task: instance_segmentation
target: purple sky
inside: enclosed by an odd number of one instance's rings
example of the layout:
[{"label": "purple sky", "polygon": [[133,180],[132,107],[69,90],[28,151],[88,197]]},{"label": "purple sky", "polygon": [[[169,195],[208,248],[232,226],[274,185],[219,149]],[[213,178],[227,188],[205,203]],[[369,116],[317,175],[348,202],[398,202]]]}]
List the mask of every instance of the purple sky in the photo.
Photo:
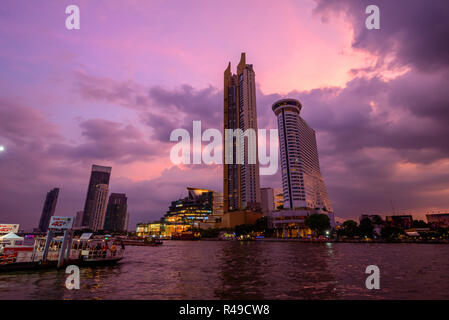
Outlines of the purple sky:
[{"label": "purple sky", "polygon": [[[363,213],[391,214],[391,199],[397,212],[412,213],[419,217],[428,212],[449,211],[449,4],[446,0],[430,2],[406,0],[400,1],[321,0],[261,1],[117,1],[45,1],[3,0],[0,9],[0,143],[5,149],[0,155],[0,223],[20,223],[26,230],[37,226],[46,193],[53,187],[61,187],[57,215],[72,215],[83,209],[91,164],[112,165],[110,192],[127,192],[131,216],[130,229],[138,222],[156,220],[165,213],[170,201],[185,195],[185,187],[192,186],[221,190],[222,167],[201,165],[175,166],[170,162],[170,132],[177,127],[191,130],[193,120],[201,120],[204,128],[222,128],[222,100],[223,72],[230,60],[234,71],[241,52],[246,51],[248,63],[254,64],[258,89],[257,103],[259,128],[277,128],[270,104],[282,97],[298,98],[303,104],[302,116],[317,132],[321,166],[336,215],[343,218],[357,217]],[[81,30],[68,31],[65,27],[65,7],[72,4],[79,5],[81,13]],[[381,13],[381,30],[365,29],[365,7],[370,4],[379,5]],[[261,186],[280,187],[280,175],[262,177]]]}]

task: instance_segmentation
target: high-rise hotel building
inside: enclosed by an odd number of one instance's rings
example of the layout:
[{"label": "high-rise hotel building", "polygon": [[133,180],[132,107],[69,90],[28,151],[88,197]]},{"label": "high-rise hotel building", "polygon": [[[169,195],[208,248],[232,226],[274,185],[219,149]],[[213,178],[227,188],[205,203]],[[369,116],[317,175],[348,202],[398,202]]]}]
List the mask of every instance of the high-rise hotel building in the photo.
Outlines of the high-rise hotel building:
[{"label": "high-rise hotel building", "polygon": [[[226,129],[240,129],[244,132],[249,129],[254,129],[256,136],[256,156],[255,163],[249,165],[248,156],[248,140],[243,135],[239,138],[234,136],[232,145],[233,163],[226,163],[226,153],[230,151],[226,149],[226,143],[225,143],[223,180],[224,212],[246,209],[255,210],[259,210],[261,201],[260,188],[259,166],[257,154],[257,123],[256,100],[255,73],[252,65],[246,63],[246,55],[242,52],[240,61],[237,67],[237,74],[232,74],[230,62],[224,73],[224,132],[226,138]],[[239,164],[237,160],[239,155],[243,161]],[[245,148],[236,148],[237,143],[238,143]],[[240,154],[236,154],[240,149]]]},{"label": "high-rise hotel building", "polygon": [[272,105],[272,109],[277,117],[279,137],[283,192],[285,209],[297,209],[301,208],[316,209],[332,212],[331,206],[327,191],[321,174],[315,132],[300,116],[302,105],[298,100],[292,99],[283,99],[276,102]]}]

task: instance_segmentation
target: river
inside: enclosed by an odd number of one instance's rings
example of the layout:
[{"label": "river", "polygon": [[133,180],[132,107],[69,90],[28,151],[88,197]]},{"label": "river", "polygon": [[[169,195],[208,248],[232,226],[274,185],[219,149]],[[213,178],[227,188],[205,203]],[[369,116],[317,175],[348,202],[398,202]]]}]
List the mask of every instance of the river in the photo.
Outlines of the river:
[{"label": "river", "polygon": [[[125,257],[122,262],[114,266],[81,268],[79,290],[69,290],[64,286],[67,276],[64,270],[50,270],[35,272],[0,273],[0,299],[449,299],[449,246],[438,244],[381,244],[337,243],[319,244],[288,242],[189,241],[165,241],[160,247],[127,247]],[[368,265],[377,265],[380,270],[380,289],[368,290],[365,286],[365,270]]]}]

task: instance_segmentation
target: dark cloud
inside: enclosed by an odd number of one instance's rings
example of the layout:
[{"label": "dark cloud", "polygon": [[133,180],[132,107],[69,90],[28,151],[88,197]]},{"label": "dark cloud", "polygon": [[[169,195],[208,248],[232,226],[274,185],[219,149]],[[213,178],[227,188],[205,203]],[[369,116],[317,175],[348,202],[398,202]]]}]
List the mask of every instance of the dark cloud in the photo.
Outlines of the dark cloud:
[{"label": "dark cloud", "polygon": [[[0,97],[0,137],[7,139],[13,143],[19,145],[24,145],[29,141],[27,137],[33,137],[39,141],[51,139],[59,137],[56,126],[45,119],[45,118],[40,112],[35,109],[10,100],[2,99]],[[42,124],[42,126],[36,126],[36,122]]]},{"label": "dark cloud", "polygon": [[149,87],[130,81],[118,81],[110,79],[91,76],[83,73],[75,73],[77,87],[82,97],[94,101],[102,101],[138,110],[143,123],[152,128],[153,138],[164,143],[169,141],[171,131],[177,128],[191,128],[193,120],[201,120],[203,128],[221,128],[222,112],[222,93],[218,90],[211,86],[198,90],[189,85],[185,85],[174,89],[166,89],[159,86]]},{"label": "dark cloud", "polygon": [[166,108],[169,112],[173,110],[185,114],[189,119],[196,120],[200,120],[207,125],[211,124],[215,125],[220,122],[222,111],[222,92],[211,86],[203,89],[197,90],[189,85],[183,85],[181,88],[172,90],[167,90],[160,87],[154,87],[149,89],[149,94],[154,103],[162,110]]},{"label": "dark cloud", "polygon": [[113,161],[117,163],[130,163],[136,161],[149,160],[152,156],[157,155],[161,147],[160,145],[153,142],[149,142],[145,140],[141,132],[135,127],[111,121],[99,119],[92,119],[80,123],[81,134],[85,139],[80,143],[76,145],[71,145],[65,142],[56,143],[48,146],[48,153],[71,159],[74,161],[83,161],[87,160],[94,161]]},{"label": "dark cloud", "polygon": [[143,108],[144,109],[150,106],[149,98],[146,89],[136,83],[132,80],[124,81],[116,81],[108,78],[96,77],[80,72],[75,72],[76,85],[79,92],[84,99],[89,100],[101,100],[109,103],[116,104],[131,108],[139,109]]},{"label": "dark cloud", "polygon": [[[449,19],[449,2],[445,0],[438,0],[429,2],[418,0],[398,0],[394,1],[386,0],[371,1],[367,0],[343,0],[339,1],[325,0],[316,0],[317,5],[314,12],[322,16],[324,21],[331,21],[333,14],[344,14],[350,21],[353,27],[354,35],[352,46],[357,49],[365,50],[377,56],[380,62],[389,64],[389,67],[398,66],[409,66],[421,71],[432,72],[444,68],[448,68],[449,56]],[[376,4],[380,10],[380,30],[368,30],[365,26],[366,17],[365,10],[367,5]],[[389,62],[386,58],[390,55],[394,55],[394,60]]]}]

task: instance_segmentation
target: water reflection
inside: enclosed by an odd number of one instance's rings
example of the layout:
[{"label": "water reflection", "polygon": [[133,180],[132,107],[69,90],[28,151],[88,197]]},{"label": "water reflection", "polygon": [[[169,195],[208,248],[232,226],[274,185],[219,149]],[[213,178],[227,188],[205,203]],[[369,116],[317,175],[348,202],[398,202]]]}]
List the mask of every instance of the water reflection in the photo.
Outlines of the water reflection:
[{"label": "water reflection", "polygon": [[263,299],[267,284],[265,274],[266,262],[264,256],[265,251],[263,246],[259,243],[251,242],[245,242],[231,241],[223,243],[222,248],[221,261],[219,261],[220,284],[214,291],[217,298],[222,299]]},{"label": "water reflection", "polygon": [[[81,290],[68,290],[65,286],[67,275],[64,270],[51,270],[35,272],[20,272],[0,274],[0,299],[380,299],[449,299],[449,245],[397,244],[311,244],[295,243],[223,242],[203,241],[195,242],[167,241],[160,247],[128,247],[126,257],[123,262],[115,266],[91,268],[81,268]],[[365,267],[372,264],[379,266],[381,273],[381,290],[367,290],[364,285],[366,277]]]}]

